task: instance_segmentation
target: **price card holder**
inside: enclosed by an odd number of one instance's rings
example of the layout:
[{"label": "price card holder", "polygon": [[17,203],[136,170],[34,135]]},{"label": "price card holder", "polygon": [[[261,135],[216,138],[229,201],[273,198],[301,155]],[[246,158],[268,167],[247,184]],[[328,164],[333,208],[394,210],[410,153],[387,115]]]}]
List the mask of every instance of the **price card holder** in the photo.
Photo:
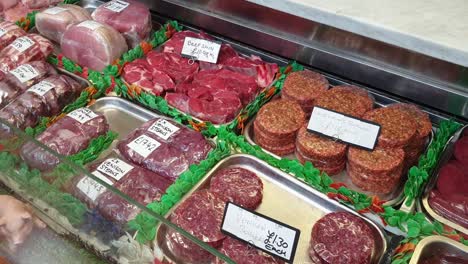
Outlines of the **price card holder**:
[{"label": "price card holder", "polygon": [[271,218],[243,208],[227,201],[225,209],[223,221],[221,227],[221,231],[226,234],[237,239],[245,242],[275,257],[277,257],[289,263],[293,263],[300,235],[300,230]]},{"label": "price card holder", "polygon": [[377,144],[377,140],[380,134],[381,127],[379,124],[354,117],[321,107],[315,106],[313,110],[307,127],[308,131],[355,146],[369,150],[373,150]]},{"label": "price card holder", "polygon": [[183,56],[194,60],[203,61],[211,63],[217,63],[218,58],[221,46],[220,42],[201,39],[189,37],[185,37],[184,43],[181,54]]}]

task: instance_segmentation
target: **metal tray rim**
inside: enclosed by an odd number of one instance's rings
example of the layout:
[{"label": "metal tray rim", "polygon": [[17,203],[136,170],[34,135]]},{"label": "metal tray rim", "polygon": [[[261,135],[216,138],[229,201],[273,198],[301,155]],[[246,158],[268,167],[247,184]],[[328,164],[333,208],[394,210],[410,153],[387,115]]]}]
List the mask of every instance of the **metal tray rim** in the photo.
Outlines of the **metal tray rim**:
[{"label": "metal tray rim", "polygon": [[441,242],[457,249],[463,252],[468,252],[468,246],[466,246],[453,240],[443,236],[437,235],[433,235],[435,236],[430,236],[423,239],[418,243],[416,247],[412,257],[410,261],[410,264],[416,264],[420,261],[421,255],[423,252],[424,248],[432,243],[437,242]]}]

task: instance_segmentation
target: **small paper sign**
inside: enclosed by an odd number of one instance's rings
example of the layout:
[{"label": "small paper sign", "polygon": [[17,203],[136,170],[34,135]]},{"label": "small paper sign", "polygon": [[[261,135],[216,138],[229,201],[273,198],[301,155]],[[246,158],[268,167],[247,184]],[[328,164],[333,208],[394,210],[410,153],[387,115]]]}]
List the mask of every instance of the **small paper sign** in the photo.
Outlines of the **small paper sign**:
[{"label": "small paper sign", "polygon": [[179,127],[178,127],[174,125],[169,121],[164,119],[160,119],[154,123],[148,130],[148,131],[153,133],[165,140],[168,140],[173,134],[179,130]]},{"label": "small paper sign", "polygon": [[7,33],[6,29],[5,29],[1,27],[0,28],[0,37],[1,37]]},{"label": "small paper sign", "polygon": [[235,238],[243,241],[273,256],[278,257],[290,263],[293,263],[300,235],[300,230],[263,215],[245,209],[232,203],[226,203],[223,222],[221,227],[221,231]]},{"label": "small paper sign", "polygon": [[217,42],[201,39],[189,37],[185,37],[184,43],[181,54],[185,56],[195,60],[208,62],[213,63],[217,63],[219,52],[220,52],[221,44]]},{"label": "small paper sign", "polygon": [[156,149],[162,144],[160,143],[154,139],[145,135],[142,135],[137,138],[128,144],[129,149],[130,148],[145,158],[146,158]]},{"label": "small paper sign", "polygon": [[67,11],[67,9],[59,7],[54,7],[50,8],[44,11],[44,13],[54,15],[56,15],[62,12]]},{"label": "small paper sign", "polygon": [[68,114],[67,116],[70,117],[83,124],[93,119],[98,116],[98,115],[91,110],[87,108],[80,108],[78,109],[77,109]]},{"label": "small paper sign", "polygon": [[19,51],[21,53],[25,51],[31,47],[36,43],[28,37],[24,36],[24,37],[17,38],[14,42],[11,43],[12,47]]},{"label": "small paper sign", "polygon": [[101,27],[103,25],[95,21],[89,20],[87,21],[85,21],[79,24],[78,26],[87,28],[94,31],[95,30]]},{"label": "small paper sign", "polygon": [[113,178],[117,181],[118,181],[134,168],[133,166],[119,159],[115,158],[111,158],[106,160],[99,165],[97,169],[98,171],[107,175]]},{"label": "small paper sign", "polygon": [[106,5],[105,4],[105,8],[114,12],[115,12],[119,13],[125,9],[129,6],[129,3],[124,1],[116,0],[111,2]]},{"label": "small paper sign", "polygon": [[[77,187],[82,192],[93,201],[95,201],[100,195],[106,191],[106,187],[102,185],[93,179],[87,176],[86,176],[78,182]],[[95,170],[92,174],[103,181],[110,185],[113,185],[113,182],[111,181],[99,172]]]},{"label": "small paper sign", "polygon": [[56,86],[54,84],[47,81],[42,81],[28,89],[29,92],[32,92],[40,96],[43,96],[48,92]]},{"label": "small paper sign", "polygon": [[39,76],[39,72],[32,66],[28,64],[24,64],[10,71],[10,73],[16,77],[21,83],[23,83],[27,82],[36,77]]},{"label": "small paper sign", "polygon": [[320,107],[315,106],[313,110],[309,121],[307,129],[311,132],[335,139],[352,145],[361,147],[372,151],[375,148],[381,127],[375,123],[363,120],[346,115]]}]

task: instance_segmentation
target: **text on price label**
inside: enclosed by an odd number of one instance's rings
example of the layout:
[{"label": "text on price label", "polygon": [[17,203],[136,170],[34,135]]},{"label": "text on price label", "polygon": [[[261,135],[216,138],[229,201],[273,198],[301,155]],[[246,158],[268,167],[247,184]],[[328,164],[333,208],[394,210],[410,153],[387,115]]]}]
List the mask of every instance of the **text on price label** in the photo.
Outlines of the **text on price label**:
[{"label": "text on price label", "polygon": [[375,147],[380,131],[380,125],[368,121],[362,120],[316,106],[313,110],[309,121],[307,129],[312,132],[327,136],[353,145],[362,147],[366,149],[373,150]]},{"label": "text on price label", "polygon": [[[78,182],[77,187],[77,188],[93,201],[95,201],[100,195],[106,191],[106,187],[102,185],[93,179],[87,176],[86,176]],[[103,181],[110,185],[113,185],[113,182],[111,181],[99,172],[95,170],[92,174]]]},{"label": "text on price label", "polygon": [[229,202],[226,205],[224,217],[221,230],[229,235],[248,243],[265,252],[273,256],[278,257],[289,262],[293,262],[300,234],[300,230],[260,214],[252,212]]},{"label": "text on price label", "polygon": [[28,64],[24,64],[10,71],[10,73],[14,75],[21,83],[23,83],[27,82],[36,77],[39,76],[39,72],[32,66]]},{"label": "text on price label", "polygon": [[17,38],[14,42],[11,43],[12,47],[19,51],[21,53],[25,51],[31,47],[36,43],[28,37],[24,36],[24,37]]},{"label": "text on price label", "polygon": [[28,89],[29,92],[32,92],[40,96],[43,96],[48,92],[56,86],[54,84],[47,81],[42,81]]},{"label": "text on price label", "polygon": [[87,108],[80,108],[78,109],[77,109],[68,114],[67,116],[70,117],[83,124],[93,119],[98,116],[98,115],[91,110]]},{"label": "text on price label", "polygon": [[217,63],[219,52],[220,52],[221,44],[216,42],[207,40],[189,37],[185,37],[184,43],[181,54],[195,60],[208,62],[213,63]]},{"label": "text on price label", "polygon": [[146,158],[156,149],[160,146],[161,146],[161,143],[160,143],[154,139],[145,135],[141,135],[128,144],[128,147],[136,152],[145,158]]},{"label": "text on price label", "polygon": [[113,178],[117,181],[118,181],[123,177],[131,170],[133,169],[133,166],[119,159],[113,158],[112,159],[108,159],[101,163],[97,169],[98,171],[107,175]]},{"label": "text on price label", "polygon": [[179,127],[173,125],[170,121],[162,119],[158,119],[148,130],[148,131],[153,133],[165,140],[167,140],[175,133],[179,130]]},{"label": "text on price label", "polygon": [[67,9],[59,7],[52,7],[54,8],[50,8],[44,11],[44,13],[54,15],[56,15],[62,12],[67,11]]},{"label": "text on price label", "polygon": [[118,13],[122,11],[128,7],[129,5],[129,3],[124,1],[116,0],[117,1],[113,1],[106,5],[105,8]]},{"label": "text on price label", "polygon": [[4,28],[0,27],[0,37],[1,37],[7,33],[7,32]]}]

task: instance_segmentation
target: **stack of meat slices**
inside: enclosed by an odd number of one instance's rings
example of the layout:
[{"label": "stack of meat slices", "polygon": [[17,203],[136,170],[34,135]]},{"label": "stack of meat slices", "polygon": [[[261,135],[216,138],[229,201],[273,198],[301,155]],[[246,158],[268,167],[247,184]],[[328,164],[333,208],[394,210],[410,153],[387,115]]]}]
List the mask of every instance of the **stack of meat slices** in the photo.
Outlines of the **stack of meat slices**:
[{"label": "stack of meat slices", "polygon": [[321,107],[341,113],[349,115],[355,117],[361,117],[368,111],[373,110],[374,101],[365,90],[357,87],[344,85],[342,86],[337,86],[327,91],[317,99],[315,105]]},{"label": "stack of meat slices", "polygon": [[303,126],[299,131],[296,144],[296,155],[301,163],[309,161],[318,169],[325,172],[329,175],[335,175],[344,170],[346,163],[346,155],[347,145],[345,144],[339,143],[331,139],[308,132],[306,126]]},{"label": "stack of meat slices", "polygon": [[311,112],[314,105],[315,100],[327,90],[329,86],[328,80],[322,75],[318,73],[307,70],[302,71],[294,72],[288,75],[284,83],[282,91],[281,97],[285,99],[293,100],[300,104],[303,110],[306,114],[310,115]]},{"label": "stack of meat slices", "polygon": [[254,123],[254,138],[258,145],[271,152],[277,155],[282,156],[293,153],[296,149],[295,144],[297,132],[301,128],[305,121],[305,114],[300,106],[296,101],[282,99],[270,102],[261,108]]}]

